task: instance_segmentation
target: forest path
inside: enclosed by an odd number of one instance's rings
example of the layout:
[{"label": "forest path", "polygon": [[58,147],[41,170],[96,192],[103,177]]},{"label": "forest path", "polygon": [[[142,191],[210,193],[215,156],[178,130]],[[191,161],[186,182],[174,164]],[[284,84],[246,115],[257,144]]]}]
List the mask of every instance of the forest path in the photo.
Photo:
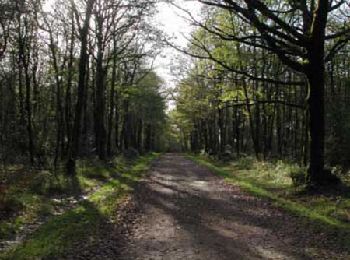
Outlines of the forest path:
[{"label": "forest path", "polygon": [[[254,197],[240,190],[237,186],[226,184],[222,178],[216,176],[205,168],[200,166],[180,155],[172,154],[166,154],[156,161],[146,177],[138,186],[133,199],[136,210],[132,211],[133,216],[127,225],[129,231],[119,235],[113,235],[114,239],[122,240],[122,242],[106,244],[109,235],[104,236],[103,246],[97,244],[95,248],[98,252],[97,256],[92,250],[89,254],[100,259],[125,259],[130,260],[143,259],[167,260],[178,259],[218,260],[231,259],[350,259],[348,255],[341,252],[333,242],[331,236],[314,230],[306,225],[300,218],[292,216],[273,206],[268,201]],[[112,256],[104,249],[112,246],[116,255]]]}]

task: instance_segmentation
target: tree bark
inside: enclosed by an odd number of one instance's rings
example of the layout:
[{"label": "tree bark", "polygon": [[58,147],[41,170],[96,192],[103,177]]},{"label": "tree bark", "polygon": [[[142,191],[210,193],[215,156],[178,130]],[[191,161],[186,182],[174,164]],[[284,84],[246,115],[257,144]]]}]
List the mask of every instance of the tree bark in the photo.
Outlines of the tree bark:
[{"label": "tree bark", "polygon": [[104,116],[105,112],[105,89],[104,78],[103,57],[102,34],[102,26],[100,29],[100,35],[96,38],[98,38],[98,45],[97,43],[98,51],[96,65],[96,80],[95,84],[96,90],[96,116],[95,120],[96,128],[96,146],[98,155],[101,160],[104,160],[106,157],[106,133]]},{"label": "tree bark", "polygon": [[314,14],[314,19],[312,27],[311,45],[308,51],[309,55],[309,65],[306,72],[309,85],[309,95],[308,99],[309,117],[310,145],[310,154],[309,179],[310,184],[314,184],[316,185],[324,183],[326,180],[326,175],[324,169],[324,146],[325,126],[324,103],[325,73],[325,30],[327,22],[328,6],[328,0],[319,0],[318,3],[317,9]]},{"label": "tree bark", "polygon": [[321,63],[312,65],[312,70],[308,77],[309,82],[310,92],[308,101],[309,115],[310,148],[310,155],[309,178],[310,183],[322,183],[324,178],[324,138],[325,132],[324,109],[324,67]]},{"label": "tree bark", "polygon": [[69,149],[68,158],[66,166],[67,170],[67,174],[71,175],[75,175],[75,162],[79,152],[80,137],[82,117],[83,108],[86,89],[85,82],[86,71],[88,58],[87,48],[88,43],[89,23],[93,8],[95,0],[89,0],[86,7],[86,15],[83,27],[80,30],[80,39],[81,43],[79,65],[78,93],[78,97],[75,109],[75,116],[73,128],[72,139],[72,143]]}]

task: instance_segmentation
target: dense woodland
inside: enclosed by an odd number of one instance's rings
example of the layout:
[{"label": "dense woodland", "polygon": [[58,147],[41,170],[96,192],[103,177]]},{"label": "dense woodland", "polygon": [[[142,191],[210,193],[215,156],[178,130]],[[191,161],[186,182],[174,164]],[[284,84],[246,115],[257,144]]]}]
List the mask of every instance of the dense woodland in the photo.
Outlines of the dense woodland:
[{"label": "dense woodland", "polygon": [[[182,51],[192,56],[193,60],[178,87],[177,108],[174,119],[180,128],[183,148],[215,154],[222,154],[229,150],[239,154],[254,153],[257,158],[285,158],[309,165],[309,180],[313,183],[327,182],[330,175],[323,165],[348,167],[349,161],[347,155],[350,144],[348,133],[349,60],[348,56],[349,24],[349,1],[274,1],[267,3],[260,1],[203,1],[202,17],[197,21],[187,10],[182,10],[198,29],[193,33],[188,49]],[[55,167],[64,161],[68,172],[74,173],[76,158],[94,155],[103,160],[125,150],[134,149],[141,153],[160,148],[161,135],[165,127],[165,102],[160,93],[161,80],[152,70],[152,64],[160,45],[159,34],[150,24],[156,3],[148,1],[64,1],[48,2],[40,1],[2,1],[1,30],[1,159],[4,164],[19,161],[27,161],[34,165],[50,165]],[[54,5],[46,11],[48,3]]]},{"label": "dense woodland", "polygon": [[[230,1],[200,1],[203,5],[201,17],[197,19],[189,12],[174,4],[197,29],[193,32],[187,49],[182,49],[163,37],[150,23],[156,10],[156,2],[148,1],[99,0],[81,1],[39,1],[1,1],[1,106],[1,160],[3,165],[19,162],[41,167],[65,165],[68,173],[75,172],[75,161],[79,158],[95,156],[105,160],[130,149],[141,153],[165,148],[164,132],[173,132],[180,140],[183,150],[202,151],[220,156],[228,152],[238,155],[253,154],[260,159],[276,158],[292,160],[309,166],[309,182],[315,184],[326,182],[331,178],[328,166],[349,167],[348,154],[350,148],[348,116],[349,88],[349,2],[344,0],[334,1]],[[192,57],[190,64],[183,65],[181,79],[176,92],[177,109],[172,112],[172,122],[180,132],[166,126],[165,95],[161,94],[162,81],[151,68],[163,42]],[[177,144],[172,139],[166,141],[176,148]]]},{"label": "dense woodland", "polygon": [[160,93],[162,82],[152,68],[152,64],[158,53],[157,33],[150,23],[155,7],[151,1],[98,0],[80,1],[12,1],[1,1],[0,86],[0,154],[2,165],[21,163],[38,167],[47,167],[56,168],[60,165],[66,165],[68,173],[74,173],[75,162],[78,158],[95,157],[105,160],[125,151],[142,153],[160,148],[159,142],[165,119],[165,102]]},{"label": "dense woodland", "polygon": [[[198,0],[198,15],[195,5],[184,0],[0,0],[0,259],[199,259],[350,259],[350,0]],[[178,38],[180,30],[172,34],[163,29],[161,22],[170,23],[170,28],[182,27],[174,21],[157,21],[158,14],[167,9],[177,13],[193,30]],[[159,58],[169,61],[169,68],[159,68]]]},{"label": "dense woodland", "polygon": [[333,178],[330,173],[330,167],[348,168],[350,147],[349,132],[349,94],[350,86],[349,43],[350,35],[349,20],[350,6],[348,1],[200,1],[207,5],[202,14],[202,20],[196,18],[178,6],[197,28],[187,49],[176,48],[191,56],[192,60],[188,62],[186,75],[178,85],[177,109],[171,117],[180,128],[182,146],[196,152],[203,151],[223,158],[228,153],[238,155],[254,155],[259,159],[282,159],[296,162],[309,167],[307,181],[311,184],[330,183]]}]

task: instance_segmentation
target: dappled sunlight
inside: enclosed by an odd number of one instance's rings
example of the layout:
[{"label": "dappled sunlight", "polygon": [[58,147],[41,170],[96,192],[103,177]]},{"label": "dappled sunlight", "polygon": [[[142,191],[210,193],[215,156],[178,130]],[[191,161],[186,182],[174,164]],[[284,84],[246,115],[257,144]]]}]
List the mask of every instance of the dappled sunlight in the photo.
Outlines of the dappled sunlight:
[{"label": "dappled sunlight", "polygon": [[[229,185],[223,183],[221,179],[215,177],[207,170],[179,157],[173,158],[169,155],[165,155],[157,165],[151,170],[149,179],[145,180],[139,188],[137,197],[142,205],[142,213],[131,236],[132,242],[122,254],[122,259],[129,259],[136,258],[141,255],[153,259],[161,259],[165,257],[169,259],[187,258],[204,259],[231,259],[235,257],[239,259],[299,259],[312,256],[305,254],[304,250],[314,244],[313,238],[303,237],[303,246],[299,242],[300,238],[294,230],[304,228],[302,223],[292,217],[273,207],[268,202],[248,195],[236,188],[229,189]],[[323,254],[337,255],[330,247],[326,246],[322,250]]]},{"label": "dappled sunlight", "polygon": [[[110,176],[105,183],[98,182],[98,187],[87,193],[81,189],[80,183],[85,183],[85,179],[95,179],[94,175],[84,175],[83,171],[79,178],[71,179],[69,185],[74,188],[73,196],[56,198],[52,198],[52,202],[56,210],[54,214],[49,214],[49,219],[42,219],[34,224],[32,228],[26,227],[28,233],[20,234],[21,238],[15,244],[9,245],[3,255],[11,259],[21,259],[25,256],[29,256],[56,257],[70,250],[73,250],[78,242],[92,236],[99,234],[101,226],[109,226],[110,232],[116,228],[109,223],[114,222],[115,216],[114,216],[116,208],[123,200],[126,194],[132,190],[136,182],[148,168],[150,162],[158,155],[150,155],[132,162],[122,171],[115,175],[115,169],[108,167],[101,169],[101,172],[109,172]],[[91,241],[85,243],[85,247],[89,245]],[[26,239],[25,243],[22,242]]]},{"label": "dappled sunlight", "polygon": [[41,0],[0,0],[0,259],[83,259],[160,260],[320,259],[350,259],[350,0],[270,0]]}]

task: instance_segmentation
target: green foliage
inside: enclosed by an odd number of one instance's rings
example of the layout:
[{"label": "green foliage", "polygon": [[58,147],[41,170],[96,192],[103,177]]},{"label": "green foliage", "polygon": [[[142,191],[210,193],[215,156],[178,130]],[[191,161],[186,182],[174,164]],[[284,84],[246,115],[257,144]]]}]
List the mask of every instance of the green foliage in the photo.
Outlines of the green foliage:
[{"label": "green foliage", "polygon": [[131,99],[133,103],[136,115],[141,118],[147,123],[164,123],[165,117],[165,101],[163,97],[159,93],[161,87],[163,83],[161,79],[153,72],[148,72],[147,74],[138,84],[134,86],[134,91],[132,96],[131,94]]},{"label": "green foliage", "polygon": [[299,187],[307,184],[307,176],[308,178],[307,170],[306,168],[298,167],[293,167],[290,172],[290,176],[292,180],[293,184],[295,187]]},{"label": "green foliage", "polygon": [[[123,196],[132,191],[134,185],[148,168],[151,161],[156,158],[159,154],[151,154],[140,158],[130,164],[121,171],[85,200],[79,203],[79,205],[73,209],[68,211],[61,215],[52,217],[48,222],[44,224],[36,231],[23,243],[7,251],[0,255],[0,259],[47,259],[60,257],[70,249],[77,242],[85,240],[88,242],[87,238],[98,234],[100,224],[106,224],[108,219],[112,217],[118,204]],[[115,171],[117,168],[107,168],[106,172]]]},{"label": "green foliage", "polygon": [[39,195],[47,195],[57,194],[62,192],[64,188],[62,184],[62,178],[54,175],[54,174],[49,171],[40,171],[39,173],[35,175],[31,182],[29,187],[29,191]]},{"label": "green foliage", "polygon": [[48,258],[57,257],[63,251],[72,246],[72,238],[77,239],[81,239],[90,234],[96,231],[99,220],[99,214],[93,206],[89,202],[85,202],[78,207],[62,215],[51,220],[47,223],[39,228],[26,244],[19,246],[3,255],[3,259],[32,259],[45,257]]},{"label": "green foliage", "polygon": [[244,157],[240,157],[237,161],[236,164],[239,169],[244,170],[248,170],[252,169],[253,165],[254,165],[255,159],[253,157],[249,156],[242,156]]},{"label": "green foliage", "polygon": [[[183,144],[183,139],[182,134],[178,126],[178,121],[182,119],[178,117],[182,116],[175,110],[173,110],[168,113],[166,126],[164,130],[164,133],[161,140],[162,147],[162,151],[169,152],[180,152],[184,149]],[[181,129],[187,132],[189,131],[185,129],[184,129]]]},{"label": "green foliage", "polygon": [[86,161],[82,160],[77,162],[77,174],[76,179],[67,178],[64,172],[58,172],[54,174],[48,171],[34,171],[26,173],[22,172],[21,168],[16,172],[10,172],[5,177],[9,179],[4,191],[1,194],[1,210],[6,216],[0,223],[0,237],[5,239],[10,237],[27,224],[35,221],[43,215],[50,215],[54,213],[54,207],[62,205],[56,203],[53,199],[57,197],[66,197],[82,193],[87,193],[111,179],[119,177],[121,173],[127,171],[131,162],[122,157],[116,157],[111,163],[107,164],[98,160]]}]

